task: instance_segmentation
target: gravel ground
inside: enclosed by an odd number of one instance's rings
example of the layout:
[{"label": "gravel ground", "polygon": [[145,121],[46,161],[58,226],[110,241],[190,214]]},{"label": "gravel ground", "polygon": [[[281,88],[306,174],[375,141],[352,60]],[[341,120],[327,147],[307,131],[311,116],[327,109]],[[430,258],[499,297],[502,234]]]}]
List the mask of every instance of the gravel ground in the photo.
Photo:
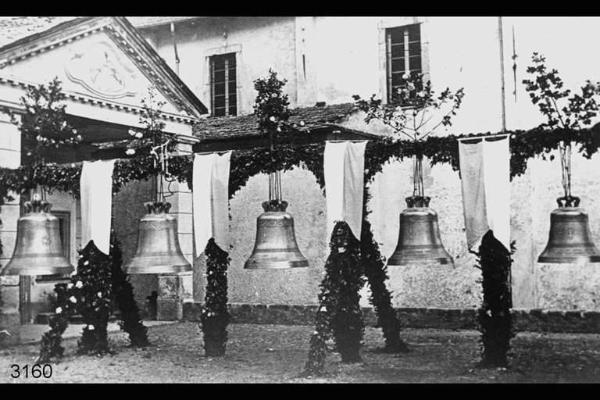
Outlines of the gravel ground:
[{"label": "gravel ground", "polygon": [[153,345],[146,349],[129,349],[126,335],[120,332],[111,333],[111,342],[116,354],[103,357],[75,356],[77,338],[65,339],[66,357],[59,363],[54,365],[52,378],[11,378],[11,364],[31,365],[37,356],[40,344],[27,344],[0,351],[0,382],[120,382],[285,383],[328,383],[351,382],[383,383],[387,382],[460,383],[543,382],[600,382],[600,334],[550,334],[520,333],[512,342],[513,353],[510,370],[482,370],[474,367],[479,360],[479,334],[475,331],[460,331],[405,329],[402,336],[410,347],[411,353],[399,355],[382,354],[375,351],[384,344],[381,330],[366,327],[362,353],[363,363],[341,365],[339,353],[329,353],[327,361],[328,376],[316,379],[298,378],[307,358],[308,341],[313,328],[309,326],[230,324],[226,356],[221,358],[204,357],[200,332],[197,324],[188,322],[149,327],[150,339]]}]

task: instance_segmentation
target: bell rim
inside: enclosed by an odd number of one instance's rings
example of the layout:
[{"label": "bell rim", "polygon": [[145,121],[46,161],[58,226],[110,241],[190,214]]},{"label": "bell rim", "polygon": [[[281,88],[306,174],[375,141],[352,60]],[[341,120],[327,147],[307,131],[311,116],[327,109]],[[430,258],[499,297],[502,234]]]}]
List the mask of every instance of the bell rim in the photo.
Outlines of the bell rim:
[{"label": "bell rim", "polygon": [[569,264],[590,263],[600,263],[600,255],[594,255],[590,256],[570,257],[548,256],[539,256],[537,262],[544,264]]},{"label": "bell rim", "polygon": [[[59,275],[64,276],[72,274],[76,270],[72,265],[64,266],[52,267],[52,269],[45,267],[30,268],[24,269],[19,269],[15,267],[11,267],[10,261],[5,267],[0,270],[0,276],[42,276]],[[10,270],[16,271],[20,273],[9,273]]]},{"label": "bell rim", "polygon": [[449,256],[445,257],[427,258],[403,259],[395,259],[389,258],[387,264],[389,266],[407,266],[416,265],[420,266],[425,265],[452,265],[454,262],[453,258]]},{"label": "bell rim", "polygon": [[276,269],[284,269],[305,268],[309,267],[309,263],[307,259],[288,261],[290,260],[280,261],[275,261],[257,262],[254,264],[260,266],[251,266],[253,259],[248,259],[245,263],[243,269],[256,270],[263,270]]},{"label": "bell rim", "polygon": [[123,268],[123,271],[129,275],[141,275],[164,274],[175,274],[185,272],[189,272],[193,270],[191,264],[187,263],[188,264],[172,265],[167,265],[169,266],[161,265],[157,266],[131,267],[129,265]]}]

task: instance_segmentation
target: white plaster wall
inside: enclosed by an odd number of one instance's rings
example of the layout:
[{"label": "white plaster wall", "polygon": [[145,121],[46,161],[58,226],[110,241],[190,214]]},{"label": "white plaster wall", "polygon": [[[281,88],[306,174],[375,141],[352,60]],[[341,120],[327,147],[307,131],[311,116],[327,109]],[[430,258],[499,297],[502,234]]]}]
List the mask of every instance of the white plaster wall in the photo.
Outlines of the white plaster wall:
[{"label": "white plaster wall", "polygon": [[[206,106],[210,108],[209,67],[207,57],[216,54],[240,51],[236,57],[238,93],[238,115],[251,113],[256,95],[253,84],[254,80],[267,74],[270,67],[279,73],[280,77],[288,79],[286,90],[292,103],[296,102],[295,24],[293,17],[220,17],[218,18],[206,18],[196,25],[189,27],[177,24],[177,47],[180,61],[179,68],[179,76],[200,99]],[[149,35],[157,47],[157,51],[166,61],[172,69],[176,69],[173,46],[169,28],[165,26],[155,35]]]}]

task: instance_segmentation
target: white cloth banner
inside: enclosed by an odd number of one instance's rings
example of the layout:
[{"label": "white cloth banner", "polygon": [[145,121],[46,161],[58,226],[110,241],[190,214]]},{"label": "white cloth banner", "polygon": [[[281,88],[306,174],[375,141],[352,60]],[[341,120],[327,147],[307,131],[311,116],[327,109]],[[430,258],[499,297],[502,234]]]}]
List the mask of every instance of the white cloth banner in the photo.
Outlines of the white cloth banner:
[{"label": "white cloth banner", "polygon": [[367,141],[353,142],[348,141],[340,142],[333,142],[327,141],[324,152],[324,172],[327,214],[327,230],[331,233],[336,221],[344,221],[348,224],[355,237],[360,240],[361,233],[363,206],[364,172],[364,154]]},{"label": "white cloth banner", "polygon": [[82,233],[82,244],[85,247],[91,239],[99,250],[108,255],[110,251],[111,214],[112,210],[112,178],[115,160],[103,160],[91,162],[85,161],[83,163],[80,181],[81,207]]},{"label": "white cloth banner", "polygon": [[482,237],[488,230],[492,230],[495,236],[506,248],[510,250],[510,162],[509,137],[506,135],[501,137],[465,139],[459,140],[459,163],[460,169],[466,232],[468,248],[470,249],[478,245]]},{"label": "white cloth banner", "polygon": [[210,238],[214,238],[215,242],[223,251],[227,251],[229,243],[228,192],[231,150],[221,155],[216,153],[204,154],[196,154],[194,158],[192,183],[193,189],[192,197],[193,209],[193,223],[196,257],[203,253]]}]

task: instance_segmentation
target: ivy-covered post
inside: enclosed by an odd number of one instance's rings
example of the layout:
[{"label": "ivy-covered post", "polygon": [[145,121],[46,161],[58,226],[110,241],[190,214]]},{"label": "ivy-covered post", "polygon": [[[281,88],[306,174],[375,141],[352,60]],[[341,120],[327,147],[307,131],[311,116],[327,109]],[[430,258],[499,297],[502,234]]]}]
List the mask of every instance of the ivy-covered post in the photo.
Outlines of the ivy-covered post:
[{"label": "ivy-covered post", "polygon": [[511,252],[500,242],[494,236],[490,229],[483,237],[477,255],[479,265],[482,271],[483,303],[478,313],[478,320],[481,333],[482,351],[481,367],[508,367],[508,354],[510,347],[510,340],[514,335],[511,316],[512,301],[511,292]]},{"label": "ivy-covered post", "polygon": [[64,352],[64,348],[62,345],[62,335],[68,326],[69,318],[74,312],[76,304],[69,300],[69,290],[73,285],[71,284],[60,283],[55,285],[54,290],[56,294],[56,298],[54,302],[54,313],[49,317],[48,324],[50,329],[44,333],[41,340],[39,356],[36,363],[47,363],[60,360],[63,356]]},{"label": "ivy-covered post", "polygon": [[134,298],[133,287],[129,281],[127,274],[122,270],[122,253],[119,242],[114,231],[112,231],[110,241],[111,274],[112,280],[112,292],[121,314],[121,319],[119,323],[121,329],[128,333],[131,347],[144,347],[149,345],[147,333],[147,329],[143,324],[140,316],[138,307]]},{"label": "ivy-covered post", "polygon": [[339,221],[334,228],[334,233],[332,237],[332,246],[330,256],[335,267],[332,271],[332,280],[337,287],[335,291],[337,297],[331,320],[331,326],[337,349],[344,363],[359,362],[361,359],[359,350],[364,331],[364,324],[362,318],[362,314],[359,302],[360,298],[360,291],[364,284],[364,272],[360,257],[360,243],[353,235],[347,223]]},{"label": "ivy-covered post", "polygon": [[71,297],[67,300],[78,305],[76,309],[83,319],[85,326],[82,331],[82,336],[78,344],[78,352],[86,354],[102,354],[110,352],[108,341],[107,325],[111,310],[112,292],[112,262],[109,256],[104,254],[95,246],[94,242],[90,241],[80,253],[77,270],[77,274],[72,277]]},{"label": "ivy-covered post", "polygon": [[343,363],[360,362],[360,346],[364,331],[364,326],[360,304],[360,290],[364,284],[363,268],[360,258],[360,243],[353,235],[347,223],[341,220],[335,224],[330,243],[330,253],[325,265],[325,276],[320,286],[321,290],[319,297],[320,306],[317,313],[315,330],[311,337],[308,359],[302,376],[317,376],[325,374],[326,343],[329,338],[334,337],[336,349],[340,354]]},{"label": "ivy-covered post", "polygon": [[310,339],[308,359],[305,365],[304,370],[301,376],[306,377],[317,376],[321,376],[325,375],[325,362],[328,349],[327,342],[331,337],[331,316],[329,310],[333,310],[335,306],[333,302],[334,298],[331,294],[331,289],[330,271],[333,267],[333,263],[327,263],[325,267],[326,271],[325,276],[320,285],[321,291],[318,296],[320,305],[316,315],[315,324],[315,329],[312,334]]},{"label": "ivy-covered post", "polygon": [[388,278],[386,266],[379,251],[379,248],[373,237],[370,223],[365,219],[362,224],[361,253],[361,260],[371,291],[370,301],[373,306],[377,316],[377,325],[382,329],[385,341],[385,346],[382,352],[395,353],[404,353],[409,351],[407,346],[400,337],[401,324],[395,310],[392,305],[390,292],[386,287],[385,282]]},{"label": "ivy-covered post", "polygon": [[368,283],[371,291],[370,302],[373,306],[377,316],[377,325],[382,328],[385,340],[385,345],[383,352],[392,353],[409,352],[407,345],[400,338],[401,323],[392,304],[392,299],[391,294],[385,283],[388,278],[387,271],[387,267],[381,254],[377,243],[374,239],[371,225],[367,218],[370,212],[368,208],[368,204],[370,196],[367,184],[372,176],[371,173],[365,173],[365,181],[363,204],[363,216],[361,238],[360,244],[361,250],[361,260]]},{"label": "ivy-covered post", "polygon": [[207,278],[205,301],[201,315],[201,328],[203,333],[205,354],[207,356],[221,356],[225,355],[227,336],[227,327],[230,317],[227,307],[228,298],[227,293],[227,269],[230,261],[228,253],[222,250],[216,243],[212,237],[208,242],[205,251],[207,258],[206,280]]}]

